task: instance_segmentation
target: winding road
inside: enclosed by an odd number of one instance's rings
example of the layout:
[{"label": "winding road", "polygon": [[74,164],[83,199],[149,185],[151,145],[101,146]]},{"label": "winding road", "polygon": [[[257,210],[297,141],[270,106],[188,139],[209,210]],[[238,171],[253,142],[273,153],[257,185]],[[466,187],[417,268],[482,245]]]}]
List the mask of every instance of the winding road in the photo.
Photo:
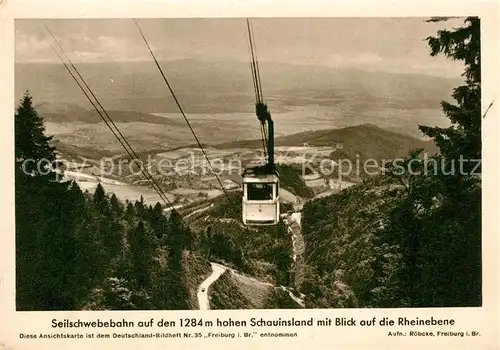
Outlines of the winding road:
[{"label": "winding road", "polygon": [[[256,283],[266,284],[275,288],[279,288],[287,292],[292,299],[298,304],[304,308],[304,295],[300,293],[300,297],[295,296],[290,287],[276,286],[274,285],[240,273],[232,268],[216,263],[210,262],[212,269],[212,274],[203,281],[198,288],[197,296],[200,310],[210,310],[210,303],[208,294],[208,290],[212,283],[216,282],[221,275],[227,270],[231,271],[231,273],[237,276],[254,281]],[[304,252],[304,242],[301,233],[301,211],[303,204],[296,196],[293,205],[294,203],[294,212],[288,216],[285,220],[288,226],[288,230],[291,235],[293,247],[293,257],[296,274],[300,277],[302,274],[302,255]],[[221,219],[221,221],[228,222],[237,221],[233,219]]]},{"label": "winding road", "polygon": [[289,296],[298,304],[304,308],[303,294],[299,297],[295,296],[289,287],[281,286],[276,286],[270,283],[261,281],[253,277],[239,273],[239,272],[229,267],[216,263],[211,262],[212,270],[212,274],[201,283],[198,289],[197,296],[200,310],[210,310],[210,303],[208,294],[208,290],[211,285],[212,284],[217,281],[220,276],[228,269],[236,278],[241,278],[252,281],[253,283],[257,283],[266,285],[272,287],[281,289],[286,292],[288,292]]},{"label": "winding road", "polygon": [[208,290],[212,283],[216,281],[226,270],[226,267],[222,265],[214,263],[211,263],[212,270],[212,274],[202,282],[198,288],[197,297],[199,305],[199,310],[210,310],[210,305],[208,295]]}]

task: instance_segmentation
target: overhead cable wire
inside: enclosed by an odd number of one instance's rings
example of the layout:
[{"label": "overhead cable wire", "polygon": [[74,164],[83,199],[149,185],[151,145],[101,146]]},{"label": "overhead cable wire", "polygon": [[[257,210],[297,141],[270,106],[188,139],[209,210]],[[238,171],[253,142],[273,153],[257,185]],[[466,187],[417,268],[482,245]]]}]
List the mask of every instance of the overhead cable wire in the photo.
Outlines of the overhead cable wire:
[{"label": "overhead cable wire", "polygon": [[[48,26],[44,23],[45,27],[54,40],[57,45],[70,64],[73,69],[81,80],[82,82],[80,82],[59,53],[53,46],[52,48],[66,69],[82,91],[102,119],[125,150],[132,161],[140,160],[136,153],[125,137],[118,128],[97,98],[75,66],[66,54],[54,35],[50,30]],[[165,203],[167,205],[171,207],[172,212],[176,212],[175,207],[149,172],[150,171],[141,168],[141,172],[142,174]],[[182,218],[179,216],[184,226],[189,228]],[[103,111],[109,120],[109,121],[102,115]],[[92,101],[91,94],[95,101]],[[98,107],[98,105],[102,110],[102,113]],[[116,132],[111,125],[111,123],[116,130]],[[87,88],[88,92],[85,89],[83,85]]]},{"label": "overhead cable wire", "polygon": [[[248,46],[249,53],[251,72],[255,97],[255,104],[257,105],[259,102],[258,98],[259,98],[258,88],[257,81],[256,77],[254,73],[255,72],[253,62],[254,62],[253,57],[253,53],[252,48],[250,44],[250,40],[249,39]],[[260,126],[262,145],[264,153],[267,153],[267,148],[265,136],[265,125],[261,121]]]},{"label": "overhead cable wire", "polygon": [[[140,160],[140,158],[131,146],[125,137],[121,132],[107,112],[100,102],[76,67],[69,58],[55,36],[46,24],[44,23],[47,30],[52,37],[54,41],[69,63],[83,83],[94,99],[97,104],[108,118],[109,122],[104,118],[103,119],[106,124],[127,152],[127,154],[131,157],[132,161],[137,162],[135,161]],[[160,187],[149,172],[143,174],[150,183],[151,185],[150,177],[154,182],[153,188],[158,187],[161,192],[160,197],[166,197]],[[116,130],[116,131],[112,129],[109,125],[110,122]],[[120,135],[121,139],[116,135],[116,132]],[[61,60],[64,64],[64,60],[60,57]],[[124,142],[129,148],[125,147]],[[94,108],[96,106],[93,104]]]},{"label": "overhead cable wire", "polygon": [[159,63],[150,46],[137,20],[135,18],[134,21],[140,33],[140,34],[148,49],[157,67],[160,72],[162,77],[168,88],[177,106],[188,126],[196,141],[199,147],[207,161],[210,167],[226,197],[228,201],[232,204],[232,202],[223,184],[219,177],[215,172],[212,165],[210,160],[197,136],[186,115],[175,94]]},{"label": "overhead cable wire", "polygon": [[249,40],[248,45],[249,63],[250,63],[252,79],[254,91],[255,99],[255,101],[256,105],[259,101],[258,100],[258,94],[256,76],[255,78],[253,62],[252,48]]},{"label": "overhead cable wire", "polygon": [[253,32],[253,28],[249,19],[247,19],[248,28],[249,28],[250,35],[252,39],[253,54],[255,57],[255,74],[257,78],[259,95],[260,97],[260,102],[263,103],[263,96],[262,85],[260,75],[259,65],[258,63],[257,54],[254,36]]},{"label": "overhead cable wire", "polygon": [[[253,37],[253,32],[251,29],[250,20],[247,18],[246,22],[247,26],[248,37],[250,50],[250,63],[254,88],[256,102],[256,106],[259,104],[263,103],[262,98],[262,92],[257,60],[256,56],[256,52]],[[261,135],[264,154],[267,154],[267,137],[265,125],[265,120],[259,120],[261,124]]]},{"label": "overhead cable wire", "polygon": [[257,94],[256,99],[257,99],[257,103],[262,103],[262,97],[259,77],[257,75],[258,72],[256,63],[255,50],[253,42],[252,33],[249,19],[247,19],[247,27],[250,46],[251,54],[252,73],[256,88],[255,89]]}]

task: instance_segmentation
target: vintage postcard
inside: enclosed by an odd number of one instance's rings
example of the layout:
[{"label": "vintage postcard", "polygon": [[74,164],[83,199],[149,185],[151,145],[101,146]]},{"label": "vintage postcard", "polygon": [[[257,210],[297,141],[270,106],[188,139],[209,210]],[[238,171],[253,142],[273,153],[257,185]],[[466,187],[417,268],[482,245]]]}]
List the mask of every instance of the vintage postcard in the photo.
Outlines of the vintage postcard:
[{"label": "vintage postcard", "polygon": [[489,1],[418,3],[361,2],[135,1],[8,1],[0,2],[2,74],[2,155],[8,165],[2,175],[2,204],[0,350],[71,348],[272,348],[421,349],[498,349],[498,192],[496,183],[498,151],[498,3]]}]

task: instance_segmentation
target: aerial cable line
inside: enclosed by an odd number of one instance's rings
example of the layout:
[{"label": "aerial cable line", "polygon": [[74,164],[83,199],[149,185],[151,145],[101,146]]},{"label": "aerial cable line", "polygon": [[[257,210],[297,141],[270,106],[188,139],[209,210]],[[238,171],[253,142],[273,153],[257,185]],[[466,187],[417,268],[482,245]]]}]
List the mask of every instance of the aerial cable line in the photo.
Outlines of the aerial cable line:
[{"label": "aerial cable line", "polygon": [[[123,142],[120,137],[111,126],[104,116],[103,116],[96,103],[100,105],[99,101],[96,98],[96,102],[92,100],[88,93],[70,69],[56,50],[54,50],[68,71],[97,112],[114,135],[120,143],[127,153],[132,161],[138,160],[131,153],[135,153],[134,149],[129,150],[124,142],[128,144],[127,140],[123,137]],[[150,184],[160,197],[166,205],[170,207],[173,212],[176,212],[175,208],[173,204],[164,193],[156,182],[154,180],[150,174],[146,173],[147,170],[141,169],[142,174]],[[181,218],[182,222],[187,229],[188,225]],[[91,94],[93,95],[92,91],[89,89]],[[104,113],[108,113],[103,109]],[[77,71],[76,69],[78,75],[81,76]],[[155,182],[153,184],[151,180]],[[84,82],[85,86],[87,84]],[[118,133],[120,131],[117,129]]]},{"label": "aerial cable line", "polygon": [[[95,100],[94,102],[85,89],[66,63],[63,58],[56,49],[52,47],[53,50],[61,61],[66,69],[85,95],[91,104],[120,143],[133,162],[139,158],[136,153],[110,117],[81,75],[78,70],[67,56],[55,37],[46,24],[44,23],[45,27],[52,37],[59,48],[70,63],[72,67],[92,96]],[[141,169],[141,172],[164,202],[171,207],[172,212],[176,212],[175,207],[162,190],[151,175],[148,170]],[[97,105],[99,105],[102,110],[116,129],[123,139],[123,142],[122,140],[102,114]],[[189,227],[179,215],[183,225],[187,228]],[[134,157],[131,153],[135,154],[135,159]],[[126,147],[130,147],[130,150]]]},{"label": "aerial cable line", "polygon": [[[248,47],[250,62],[251,72],[254,91],[255,97],[255,104],[259,103],[258,97],[259,95],[258,90],[257,81],[256,77],[254,73],[255,72],[253,62],[254,62],[253,49],[251,45],[251,41],[250,32],[249,33],[249,38]],[[260,128],[261,133],[262,145],[264,153],[265,154],[267,153],[267,149],[265,137],[265,128],[263,123],[261,123]]]},{"label": "aerial cable line", "polygon": [[232,204],[232,202],[225,188],[220,179],[215,172],[209,158],[204,149],[189,121],[177,98],[160,65],[156,58],[137,20],[135,18],[133,23],[135,23],[140,33],[142,38],[146,45],[155,63],[161,74],[163,79],[167,86],[176,104],[188,126],[196,141],[199,147],[206,159],[212,171],[220,185],[228,201]]},{"label": "aerial cable line", "polygon": [[253,28],[251,24],[249,19],[247,17],[247,22],[251,38],[252,38],[253,55],[255,56],[255,69],[256,73],[255,74],[257,78],[259,95],[260,95],[260,102],[263,103],[263,97],[262,86],[259,67],[257,56],[257,52],[256,49],[254,36],[253,32]]},{"label": "aerial cable line", "polygon": [[248,47],[250,62],[251,72],[254,91],[255,99],[255,103],[258,103],[258,96],[257,83],[256,78],[254,74],[253,61],[252,49],[249,42]]},{"label": "aerial cable line", "polygon": [[[253,50],[251,44],[250,46],[251,39],[249,35],[249,44],[248,46],[250,61],[251,72],[255,97],[255,103],[257,104],[259,103],[258,96],[259,96],[256,77],[254,73],[255,72],[253,63],[254,61]],[[263,150],[265,154],[267,153],[267,149],[265,135],[265,128],[263,123],[261,123],[260,127],[261,135]],[[250,31],[249,34],[250,36]]]},{"label": "aerial cable line", "polygon": [[142,38],[146,45],[149,51],[152,56],[154,61],[162,76],[176,104],[185,120],[197,143],[202,152],[206,159],[211,169],[219,183],[222,189],[228,200],[228,201],[232,203],[229,196],[228,196],[227,192],[220,179],[215,172],[209,158],[204,149],[189,121],[182,108],[173,90],[155,56],[145,36],[136,19],[134,19],[134,23],[135,23],[140,33]]},{"label": "aerial cable line", "polygon": [[267,152],[266,137],[266,133],[264,124],[262,123],[261,122],[260,128],[261,132],[261,136],[263,145],[263,149],[266,154]]},{"label": "aerial cable line", "polygon": [[251,57],[251,62],[253,78],[255,87],[256,95],[256,100],[257,104],[262,102],[262,97],[260,84],[260,80],[257,74],[258,74],[255,53],[255,49],[253,41],[252,33],[249,19],[247,19],[247,25],[249,41],[250,45]]},{"label": "aerial cable line", "polygon": [[[252,43],[252,39],[250,35],[250,30],[248,30],[248,54],[250,58],[250,71],[252,74],[253,89],[255,96],[255,104],[259,104],[259,99],[258,80],[255,74],[253,48],[251,44]],[[260,133],[262,140],[262,147],[265,155],[267,152],[267,147],[266,143],[265,130],[264,123],[260,122]],[[249,24],[247,19],[247,21],[247,27]]]},{"label": "aerial cable line", "polygon": [[[85,89],[68,66],[64,61],[60,54],[54,48],[54,51],[62,62],[68,71],[80,88],[84,93],[89,101],[96,110],[111,131],[131,158],[135,161],[134,157],[131,154],[124,142],[128,144],[127,139],[122,140],[115,130],[111,126],[110,124],[102,114],[97,105],[100,105],[99,101],[95,97],[95,96],[89,88],[83,79],[74,65],[73,66],[77,74],[86,86],[89,91],[88,93]],[[91,97],[89,96],[89,92],[93,96],[96,101],[92,101]],[[165,201],[161,193],[158,193],[163,200]],[[101,104],[100,108],[106,113]],[[146,176],[145,176],[148,180],[150,179]],[[156,190],[155,186],[152,187]],[[118,133],[120,131],[117,129]]]},{"label": "aerial cable line", "polygon": [[[127,144],[133,154],[135,152],[130,146],[119,130],[109,116],[108,117],[116,129],[115,131],[110,125],[108,121],[103,116],[96,104],[100,106],[100,107],[106,115],[107,113],[93,93],[88,86],[74,65],[72,65],[78,76],[82,79],[83,83],[89,91],[96,101],[92,101],[88,93],[81,84],[56,50],[54,50],[65,66],[65,67],[77,83],[88,99],[89,101],[96,110],[111,131],[118,140],[122,146],[126,151],[133,161],[136,161],[125,144]],[[122,135],[123,141],[117,134],[116,131]],[[149,182],[149,177],[144,173],[143,174]],[[162,193],[158,193],[165,202]],[[156,188],[152,183],[152,187],[158,192]]]},{"label": "aerial cable line", "polygon": [[[109,121],[114,127],[130,150],[134,156],[132,160],[133,162],[141,159],[133,149],[125,137],[121,132],[107,112],[93,92],[88,85],[77,69],[67,55],[55,36],[44,22],[45,27],[62,53],[80,78],[85,86],[109,120]],[[127,150],[119,138],[117,137],[124,148]],[[115,135],[114,129],[110,128]],[[154,180],[148,171],[149,176]],[[158,188],[159,188],[159,184],[155,183]],[[108,126],[109,127],[108,123],[104,120]]]},{"label": "aerial cable line", "polygon": [[[252,77],[254,85],[254,89],[256,96],[256,106],[263,105],[263,96],[260,75],[254,40],[252,27],[249,19],[247,18],[246,20],[248,36],[250,48],[250,54]],[[259,120],[261,124],[261,134],[264,154],[268,153],[267,145],[268,141],[267,131],[265,125],[266,121],[262,119],[258,116]]]},{"label": "aerial cable line", "polygon": [[[77,74],[81,80],[96,102],[102,110],[109,120],[109,121],[120,135],[122,140],[118,137],[113,129],[109,125],[105,118],[103,118],[106,124],[117,138],[121,144],[127,152],[131,159],[135,162],[141,158],[137,154],[133,149],[125,137],[121,132],[97,98],[77,69],[69,58],[66,54],[53,33],[50,30],[44,22],[45,27],[54,40],[58,47]],[[161,192],[162,193],[158,193],[165,203],[167,201],[161,197],[166,197],[166,196],[161,189],[149,172],[143,174],[150,183],[155,190],[155,186],[158,187]],[[127,148],[123,145],[122,139],[130,150],[134,156],[131,155]],[[150,178],[155,182],[152,185]],[[60,59],[64,62],[60,56]]]}]

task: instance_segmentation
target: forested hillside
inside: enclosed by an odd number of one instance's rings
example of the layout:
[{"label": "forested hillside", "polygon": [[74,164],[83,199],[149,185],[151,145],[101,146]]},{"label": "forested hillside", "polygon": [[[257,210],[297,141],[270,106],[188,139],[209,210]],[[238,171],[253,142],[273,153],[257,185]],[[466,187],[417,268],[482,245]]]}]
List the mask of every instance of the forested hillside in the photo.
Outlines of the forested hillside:
[{"label": "forested hillside", "polygon": [[311,198],[314,194],[313,190],[306,185],[304,181],[301,177],[302,173],[302,169],[298,165],[278,164],[277,169],[280,176],[280,186],[286,189],[295,195],[304,198]]},{"label": "forested hillside", "polygon": [[384,174],[332,196],[307,203],[304,207],[302,223],[309,273],[300,290],[307,295],[307,307],[441,307],[480,306],[482,302],[481,249],[481,179],[480,175],[481,139],[480,25],[478,18],[467,18],[464,27],[450,31],[440,31],[437,36],[428,38],[432,56],[441,53],[452,59],[463,60],[465,64],[464,83],[453,91],[454,104],[442,102],[443,111],[453,124],[450,128],[421,126],[420,130],[437,144],[441,152],[426,163],[420,157],[421,150],[411,151],[400,167],[388,167]]},{"label": "forested hillside", "polygon": [[239,286],[234,280],[230,271],[226,271],[210,289],[211,298],[210,303],[212,309],[296,309],[301,307],[289,296],[288,292],[279,287],[274,287],[270,285],[264,285],[261,283],[253,283],[251,290],[247,288],[245,295],[242,291],[243,287]]},{"label": "forested hillside", "polygon": [[44,135],[43,120],[33,108],[31,98],[28,93],[22,101],[15,118],[16,146],[16,246],[17,310],[62,310],[85,309],[89,310],[120,309],[184,309],[197,308],[195,296],[197,286],[211,271],[206,260],[198,256],[193,248],[195,244],[192,232],[184,226],[175,212],[167,219],[160,205],[146,206],[142,201],[121,203],[115,195],[108,196],[99,184],[94,194],[83,193],[76,183],[58,179],[56,173],[50,170],[51,163],[55,160],[55,149],[49,145],[51,139]]},{"label": "forested hillside", "polygon": [[264,281],[284,285],[288,285],[292,279],[291,273],[292,265],[292,243],[285,225],[281,222],[278,226],[246,227],[241,224],[241,192],[234,192],[229,195],[229,199],[221,198],[214,203],[214,207],[206,212],[207,221],[203,221],[205,226],[201,231],[200,243],[203,253],[212,261],[222,261],[238,270],[259,278]]},{"label": "forested hillside", "polygon": [[[176,210],[166,216],[161,205],[146,205],[142,199],[135,202],[121,201],[113,194],[106,194],[100,183],[93,193],[82,191],[76,182],[65,180],[64,173],[54,172],[53,166],[56,156],[51,138],[44,135],[44,120],[33,107],[31,96],[27,92],[16,113],[16,186],[17,308],[21,310],[89,310],[138,309],[197,309],[196,291],[199,285],[211,272],[208,259],[222,262],[269,283],[287,286],[292,279],[292,242],[283,223],[275,227],[247,228],[241,224],[241,193],[237,191],[218,198],[211,205],[211,200],[203,199],[181,209],[184,220]],[[284,187],[297,194],[307,196],[311,194],[300,177],[298,169],[287,166],[280,167]],[[290,301],[287,292],[277,291],[270,294],[265,307],[270,307]],[[286,209],[286,203],[282,203],[282,211]],[[232,302],[225,307],[235,306]]]}]

